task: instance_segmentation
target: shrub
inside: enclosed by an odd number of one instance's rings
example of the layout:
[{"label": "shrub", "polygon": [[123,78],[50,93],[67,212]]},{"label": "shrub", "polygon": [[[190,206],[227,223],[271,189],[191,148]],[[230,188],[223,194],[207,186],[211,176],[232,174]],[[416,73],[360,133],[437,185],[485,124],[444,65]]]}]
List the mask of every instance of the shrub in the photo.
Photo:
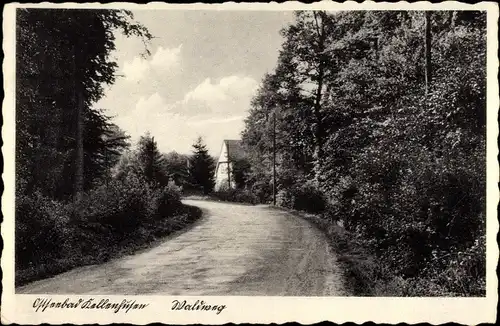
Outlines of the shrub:
[{"label": "shrub", "polygon": [[277,195],[277,205],[280,206],[312,213],[319,213],[324,211],[326,206],[326,200],[321,191],[320,191],[310,183],[307,182],[303,184],[294,185],[287,189],[281,189]]},{"label": "shrub", "polygon": [[259,202],[259,198],[255,195],[248,189],[231,189],[227,190],[223,190],[212,193],[212,197],[218,200],[225,201],[244,203],[255,204]]},{"label": "shrub", "polygon": [[481,142],[473,149],[442,143],[441,150],[448,154],[443,156],[422,146],[410,142],[396,151],[382,140],[368,147],[353,160],[349,176],[331,180],[326,191],[330,191],[328,214],[345,217],[345,228],[364,239],[365,244],[373,250],[382,266],[401,279],[402,295],[443,295],[451,293],[466,295],[484,294],[485,261],[484,244],[480,239],[484,234],[484,207],[485,203],[484,166],[480,164],[484,146]]},{"label": "shrub", "polygon": [[137,228],[143,222],[151,218],[151,214],[154,210],[152,199],[153,191],[149,185],[138,177],[130,173],[124,180],[113,180],[108,184],[100,186],[92,190],[83,196],[82,200],[74,205],[74,214],[73,219],[87,225],[80,224],[81,228],[96,225],[100,228],[108,228],[112,231],[114,235],[123,236]]},{"label": "shrub", "polygon": [[272,187],[270,183],[269,184],[269,180],[264,179],[262,180],[258,180],[253,183],[250,189],[250,192],[256,197],[258,202],[261,203],[267,203],[271,201],[272,195]]},{"label": "shrub", "polygon": [[154,213],[156,218],[159,219],[165,218],[177,214],[182,206],[180,199],[180,187],[176,186],[172,181],[167,186],[160,189],[155,192],[155,200],[154,207],[155,211]]},{"label": "shrub", "polygon": [[244,158],[240,158],[240,159],[235,160],[233,164],[233,176],[236,187],[236,188],[241,189],[245,187],[246,186],[249,179],[250,169],[251,171],[251,166],[248,160]]},{"label": "shrub", "polygon": [[461,250],[455,248],[450,251],[433,252],[433,258],[429,266],[447,266],[436,270],[429,268],[425,270],[427,278],[431,279],[436,283],[440,285],[449,292],[455,293],[461,295],[484,296],[486,286],[485,282],[486,272],[485,234],[474,241],[473,244]]},{"label": "shrub", "polygon": [[77,266],[103,262],[122,253],[128,253],[149,243],[157,237],[166,235],[182,228],[201,215],[200,209],[187,207],[181,204],[179,189],[173,183],[159,189],[154,188],[135,174],[129,174],[100,186],[84,194],[78,202],[63,203],[52,201],[38,193],[29,196],[23,195],[16,195],[16,286],[26,282],[60,273]]},{"label": "shrub", "polygon": [[38,193],[35,193],[31,196],[20,195],[16,196],[15,250],[16,268],[26,268],[30,266],[37,265],[59,258],[61,254],[61,249],[65,241],[64,230],[68,221],[64,218],[62,205],[59,204]]}]

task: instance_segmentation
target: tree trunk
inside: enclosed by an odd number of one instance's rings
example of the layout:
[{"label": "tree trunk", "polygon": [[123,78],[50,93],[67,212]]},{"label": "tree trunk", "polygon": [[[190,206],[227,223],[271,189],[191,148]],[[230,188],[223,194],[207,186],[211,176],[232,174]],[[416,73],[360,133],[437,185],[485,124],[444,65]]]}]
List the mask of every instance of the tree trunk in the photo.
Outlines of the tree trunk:
[{"label": "tree trunk", "polygon": [[324,133],[323,118],[321,110],[321,101],[322,103],[325,69],[325,37],[324,22],[322,17],[321,23],[318,21],[316,12],[314,15],[318,37],[318,70],[317,81],[318,85],[315,96],[314,111],[315,122],[316,124],[314,131],[314,141],[315,145],[314,154],[314,163],[315,181],[319,183],[321,162],[323,155],[323,141]]},{"label": "tree trunk", "polygon": [[316,94],[314,108],[314,112],[315,120],[316,124],[314,137],[315,139],[315,156],[314,158],[316,162],[315,164],[319,164],[322,157],[323,137],[323,119],[321,111],[322,90],[323,86],[324,72],[324,68],[322,64],[320,64],[318,78],[318,88]]},{"label": "tree trunk", "polygon": [[77,92],[77,96],[78,100],[77,105],[77,117],[76,140],[76,150],[75,163],[76,167],[75,174],[75,200],[80,200],[83,192],[84,178],[84,159],[83,136],[84,123],[83,119],[84,103],[82,92],[80,88]]},{"label": "tree trunk", "polygon": [[276,206],[276,112],[274,109],[273,114],[273,148],[272,165],[273,163],[272,172],[273,176],[272,183],[272,193],[273,205]]},{"label": "tree trunk", "polygon": [[228,186],[228,191],[232,190],[231,189],[231,179],[230,162],[230,156],[229,147],[229,143],[226,144],[227,158],[227,168]]},{"label": "tree trunk", "polygon": [[84,119],[84,105],[83,82],[80,72],[81,59],[78,53],[83,51],[82,46],[82,40],[78,40],[78,46],[73,48],[74,50],[74,71],[76,99],[76,136],[75,143],[76,150],[75,161],[74,200],[79,201],[82,196],[84,185],[84,150],[83,141]]}]

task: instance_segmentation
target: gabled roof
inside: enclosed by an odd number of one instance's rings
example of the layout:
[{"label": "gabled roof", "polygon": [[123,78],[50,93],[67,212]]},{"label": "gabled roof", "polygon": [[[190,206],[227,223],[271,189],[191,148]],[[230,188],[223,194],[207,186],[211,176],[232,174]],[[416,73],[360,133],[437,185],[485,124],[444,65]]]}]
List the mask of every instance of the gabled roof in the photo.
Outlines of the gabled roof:
[{"label": "gabled roof", "polygon": [[244,149],[242,145],[242,141],[240,140],[223,140],[226,145],[229,155],[229,160],[236,160],[245,157],[245,153]]}]

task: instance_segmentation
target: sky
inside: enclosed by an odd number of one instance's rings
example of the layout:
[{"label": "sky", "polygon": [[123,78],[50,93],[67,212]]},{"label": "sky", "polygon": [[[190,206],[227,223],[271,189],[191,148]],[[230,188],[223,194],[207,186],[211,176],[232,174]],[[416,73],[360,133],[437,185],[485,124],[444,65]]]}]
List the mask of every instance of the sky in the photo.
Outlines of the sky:
[{"label": "sky", "polygon": [[104,97],[95,105],[112,116],[115,123],[131,136],[133,143],[147,132],[154,136],[161,152],[191,153],[194,142],[198,136],[202,136],[211,154],[218,155],[223,139],[240,139],[251,100],[259,86],[264,74],[274,70],[283,39],[279,31],[293,21],[293,12],[225,11],[142,10],[133,12],[135,19],[147,27],[155,38],[148,45],[152,55],[144,57],[145,47],[140,39],[116,35],[116,50],[111,56],[120,65],[117,72],[119,76],[114,84],[106,88]]}]

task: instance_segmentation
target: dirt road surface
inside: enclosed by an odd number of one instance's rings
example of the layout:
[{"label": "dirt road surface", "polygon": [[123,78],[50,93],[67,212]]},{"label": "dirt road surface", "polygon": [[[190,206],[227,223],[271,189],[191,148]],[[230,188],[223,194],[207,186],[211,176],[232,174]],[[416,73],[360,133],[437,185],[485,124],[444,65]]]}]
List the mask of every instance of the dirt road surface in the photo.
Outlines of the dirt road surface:
[{"label": "dirt road surface", "polygon": [[197,206],[203,210],[205,216],[186,232],[172,235],[155,247],[99,265],[81,267],[48,279],[37,281],[16,289],[16,293],[89,294],[216,295],[346,296],[340,269],[324,235],[308,222],[286,212],[264,206],[250,206],[218,202],[186,200],[186,204]]}]

